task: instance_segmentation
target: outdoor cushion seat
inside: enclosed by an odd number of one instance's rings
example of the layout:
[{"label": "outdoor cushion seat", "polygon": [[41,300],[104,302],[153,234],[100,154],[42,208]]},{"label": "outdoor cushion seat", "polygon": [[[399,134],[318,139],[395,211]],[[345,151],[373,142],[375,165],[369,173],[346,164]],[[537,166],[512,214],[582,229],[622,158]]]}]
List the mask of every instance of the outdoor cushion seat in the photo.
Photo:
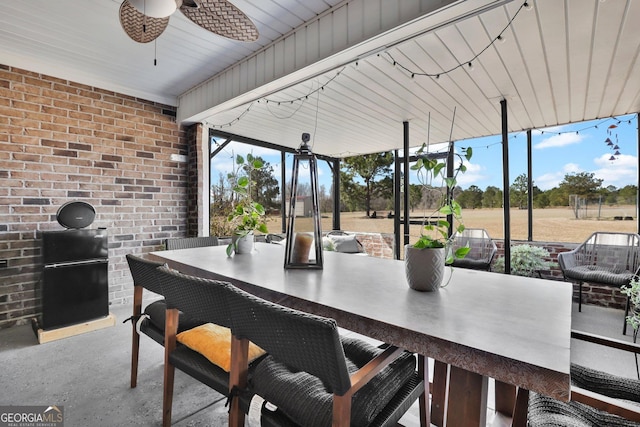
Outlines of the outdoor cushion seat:
[{"label": "outdoor cushion seat", "polygon": [[470,259],[465,258],[461,259],[455,259],[452,265],[455,267],[471,269],[480,270],[484,270],[488,269],[488,264],[486,260],[478,259]]},{"label": "outdoor cushion seat", "polygon": [[[622,377],[581,365],[572,363],[570,367],[571,389],[569,402],[563,402],[522,388],[518,389],[512,427],[640,427],[640,380],[634,378]],[[589,333],[572,330],[571,334],[572,338],[612,348],[633,354],[640,353],[640,345]]]},{"label": "outdoor cushion seat", "polygon": [[[162,338],[161,345],[164,340],[164,334],[166,319],[166,302],[164,299],[153,302],[145,308],[144,313],[147,318],[141,322],[140,330],[146,333],[149,332],[153,333],[156,332],[160,334]],[[179,313],[178,329],[178,333],[188,330],[201,325],[202,321],[192,319],[182,313]]]},{"label": "outdoor cushion seat", "polygon": [[[179,322],[179,316],[183,313],[188,319],[197,319],[198,324],[211,323],[229,328],[231,324],[231,315],[224,296],[231,284],[224,282],[204,279],[186,275],[163,266],[157,269],[157,277],[166,300],[165,329],[165,356],[163,406],[163,426],[171,426],[171,421],[175,368],[177,368],[221,394],[228,397],[230,388],[230,374],[201,354],[177,342],[177,337]],[[263,358],[258,358],[247,366],[249,374]]]},{"label": "outdoor cushion seat", "polygon": [[[322,382],[319,378],[303,371],[291,370],[268,355],[263,362],[258,365],[253,373],[251,384],[252,391],[274,405],[288,418],[298,425],[308,427],[331,426],[333,394]],[[351,426],[369,426],[377,416],[403,386],[408,381],[416,376],[415,369],[415,355],[405,352],[364,387],[354,394],[352,404]],[[351,375],[383,351],[361,340],[352,338],[341,338],[349,371]]]},{"label": "outdoor cushion seat", "polygon": [[[393,346],[377,348],[356,338],[341,337],[335,320],[288,308],[265,300],[233,287],[228,302],[232,318],[233,348],[239,349],[238,359],[233,360],[231,376],[233,390],[246,401],[248,396],[260,404],[260,426],[328,427],[333,426],[396,426],[398,421],[417,399],[422,399],[421,403],[426,409],[427,393],[425,385],[416,371],[416,356]],[[250,340],[269,353],[254,369],[246,381],[247,354],[246,345]],[[233,399],[230,414],[230,425],[236,427],[242,426],[247,409],[240,399]]]},{"label": "outdoor cushion seat", "polygon": [[[529,427],[561,426],[574,427],[639,427],[640,423],[628,420],[609,413],[598,410],[588,405],[577,402],[561,402],[555,399],[531,392],[529,399]],[[570,370],[572,385],[607,396],[632,402],[640,402],[640,381],[613,375],[576,364],[571,364]]]},{"label": "outdoor cushion seat", "polygon": [[634,273],[630,271],[619,268],[614,268],[598,267],[594,265],[587,265],[585,266],[578,266],[571,268],[567,268],[564,273],[566,278],[587,282],[604,283],[620,286],[628,284],[632,280]]},{"label": "outdoor cushion seat", "polygon": [[470,250],[464,258],[454,258],[452,265],[455,267],[491,271],[491,264],[497,252],[497,247],[495,243],[491,238],[485,229],[477,228],[466,228],[461,232],[456,232],[453,238],[452,251],[453,252],[462,247],[468,246]]},{"label": "outdoor cushion seat", "polygon": [[229,382],[229,373],[211,362],[201,354],[183,345],[179,345],[169,354],[169,361],[171,365],[221,394],[226,396],[228,394]]}]

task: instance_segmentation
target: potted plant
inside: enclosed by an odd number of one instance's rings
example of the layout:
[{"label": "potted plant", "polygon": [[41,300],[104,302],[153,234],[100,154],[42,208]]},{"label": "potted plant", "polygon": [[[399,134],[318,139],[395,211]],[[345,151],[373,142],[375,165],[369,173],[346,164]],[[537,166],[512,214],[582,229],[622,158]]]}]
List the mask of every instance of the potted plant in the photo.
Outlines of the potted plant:
[{"label": "potted plant", "polygon": [[[419,239],[413,245],[405,245],[405,269],[409,286],[413,289],[421,291],[431,291],[439,289],[442,285],[445,265],[450,265],[455,258],[463,258],[471,249],[467,246],[452,250],[453,235],[449,234],[451,226],[454,232],[461,232],[465,229],[462,218],[462,209],[459,203],[454,199],[454,190],[457,184],[457,175],[466,171],[462,156],[458,154],[459,163],[454,167],[452,176],[446,176],[446,162],[431,157],[426,150],[426,142],[416,153],[418,159],[411,169],[417,173],[418,179],[424,189],[433,184],[434,180],[441,183],[440,187],[442,191],[436,207],[430,215],[425,215]],[[470,160],[472,156],[472,148],[461,148],[465,160]],[[452,219],[452,224],[447,219],[450,215]]]},{"label": "potted plant", "polygon": [[228,174],[228,178],[233,186],[233,191],[237,198],[232,205],[232,209],[227,218],[227,222],[233,225],[233,230],[232,242],[227,246],[226,252],[229,257],[234,252],[239,254],[251,252],[254,242],[254,232],[259,231],[263,233],[268,233],[266,224],[265,211],[264,207],[259,203],[253,200],[252,195],[252,188],[255,184],[252,177],[252,173],[256,170],[261,169],[264,165],[261,159],[255,157],[251,154],[247,154],[246,159],[240,155],[235,156],[235,163],[233,172]]},{"label": "potted plant", "polygon": [[[548,270],[556,264],[547,260],[550,256],[549,252],[541,247],[533,246],[526,244],[511,247],[511,274],[522,276],[533,277],[541,270]],[[494,267],[494,271],[500,271],[504,272],[505,268],[505,262],[504,255],[496,260]]]},{"label": "potted plant", "polygon": [[640,325],[640,282],[637,276],[634,276],[633,280],[627,285],[623,285],[621,288],[621,292],[629,298],[629,309],[630,311],[626,319],[628,325],[632,327],[634,331],[634,341],[635,343]]}]

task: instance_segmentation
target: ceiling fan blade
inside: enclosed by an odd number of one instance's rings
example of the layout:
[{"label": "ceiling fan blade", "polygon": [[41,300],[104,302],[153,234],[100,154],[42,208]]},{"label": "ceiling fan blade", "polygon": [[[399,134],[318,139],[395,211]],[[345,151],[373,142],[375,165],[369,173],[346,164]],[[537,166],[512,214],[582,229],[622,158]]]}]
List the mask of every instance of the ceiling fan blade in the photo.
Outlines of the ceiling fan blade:
[{"label": "ceiling fan blade", "polygon": [[[232,4],[225,0],[194,0],[189,1],[184,1],[180,10],[185,16],[198,25],[207,30],[216,34],[238,41],[249,42],[257,40],[259,36],[258,30],[252,21],[240,10]],[[193,7],[195,3],[198,7]]]},{"label": "ceiling fan blade", "polygon": [[141,43],[147,43],[153,41],[164,31],[167,26],[169,21],[169,17],[163,18],[155,18],[147,16],[140,12],[126,0],[124,0],[120,7],[119,13],[121,26],[129,37],[135,41]]}]

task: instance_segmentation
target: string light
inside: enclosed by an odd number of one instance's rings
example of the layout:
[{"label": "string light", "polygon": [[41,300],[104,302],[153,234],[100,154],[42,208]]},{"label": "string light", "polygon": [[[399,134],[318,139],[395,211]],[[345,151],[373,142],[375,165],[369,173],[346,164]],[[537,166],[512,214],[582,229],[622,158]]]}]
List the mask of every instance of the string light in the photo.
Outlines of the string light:
[{"label": "string light", "polygon": [[[320,91],[324,91],[324,88],[334,81],[346,67],[343,67],[330,79],[323,85],[302,96],[285,100],[276,100],[265,98],[260,99],[251,103],[239,116],[228,122],[223,124],[213,124],[209,122],[205,122],[209,127],[221,129],[225,127],[229,127],[240,121],[250,110],[254,104],[264,102],[267,106],[268,111],[275,117],[280,119],[292,117],[301,107],[305,101],[309,99],[309,96]],[[295,111],[286,117],[278,117],[274,112],[269,109],[269,104],[276,104],[280,107],[282,103],[291,105],[298,101],[302,101],[300,105]]]},{"label": "string light", "polygon": [[305,101],[311,95],[319,91],[324,91],[324,88],[335,80],[342,72],[347,67],[343,67],[326,83],[316,89],[311,91],[305,95],[304,95],[286,100],[278,100],[278,101],[271,99],[263,98],[266,103],[277,103],[278,106],[282,103],[288,103],[292,104],[298,101]]},{"label": "string light", "polygon": [[213,124],[209,122],[206,122],[206,123],[208,127],[221,129],[225,127],[229,127],[231,126],[242,119],[242,117],[248,113],[253,105],[254,105],[254,102],[252,102],[239,116],[230,121],[226,123],[217,125],[218,124]]},{"label": "string light", "polygon": [[[575,130],[560,132],[554,132],[542,130],[540,132],[541,135],[547,134],[548,135],[561,135],[570,133],[574,133],[578,135],[582,132],[586,131],[590,129],[598,129],[598,126],[603,124],[612,120],[616,123],[609,126],[608,130],[617,128],[619,124],[625,122],[630,125],[633,119],[623,120],[614,116],[609,118],[603,119],[596,124]],[[610,138],[607,138],[604,142],[613,150],[618,150],[621,148],[612,142]],[[489,148],[492,146],[502,144],[501,140],[494,143],[472,147],[471,148]],[[513,137],[511,138],[515,139],[524,132],[519,132],[510,136]],[[620,155],[619,151],[617,155]],[[614,157],[613,160],[617,160]],[[616,137],[617,140],[617,134]]]},{"label": "string light", "polygon": [[478,53],[469,60],[462,62],[447,70],[436,73],[421,72],[413,70],[401,64],[388,52],[385,53],[390,59],[394,67],[398,67],[408,73],[412,78],[416,76],[423,76],[432,77],[438,79],[441,75],[449,73],[466,65],[469,70],[473,69],[472,63],[482,54],[488,49],[497,41],[502,43],[505,39],[503,35],[505,31],[509,28],[522,9],[531,10],[531,4],[525,1],[518,9],[514,15],[500,33],[485,47]]}]

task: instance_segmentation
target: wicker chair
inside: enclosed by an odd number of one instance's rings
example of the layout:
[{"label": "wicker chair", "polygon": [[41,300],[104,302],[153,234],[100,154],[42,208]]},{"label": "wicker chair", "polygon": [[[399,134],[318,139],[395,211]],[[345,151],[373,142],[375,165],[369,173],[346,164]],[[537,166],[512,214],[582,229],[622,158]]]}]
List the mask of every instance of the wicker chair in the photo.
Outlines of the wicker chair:
[{"label": "wicker chair", "polygon": [[[284,307],[261,299],[236,288],[234,297],[228,303],[232,314],[233,350],[234,357],[231,375],[233,387],[242,399],[233,399],[230,412],[230,426],[244,426],[244,414],[250,412],[241,402],[252,399],[256,402],[266,401],[275,405],[276,409],[268,409],[271,405],[264,404],[259,412],[261,425],[274,426],[393,426],[420,396],[425,397],[425,385],[415,371],[416,361],[413,354],[391,346],[383,350],[355,338],[341,338],[335,321]],[[255,368],[247,382],[246,346],[250,339],[269,353]]]},{"label": "wicker chair", "polygon": [[[616,376],[572,363],[570,370],[571,380],[571,402],[563,402],[522,389],[518,390],[514,414],[513,427],[540,427],[555,426],[578,427],[640,427],[640,380]],[[572,331],[572,337],[578,339],[638,354],[640,351],[639,345],[595,335]]]},{"label": "wicker chair", "polygon": [[[566,280],[577,283],[579,287],[579,311],[581,311],[582,295],[582,284],[585,282],[617,287],[628,284],[638,272],[640,265],[640,235],[632,233],[621,233],[595,232],[587,240],[571,251],[560,253],[558,257],[558,262]],[[626,319],[629,309],[629,300],[627,299],[623,329],[625,335],[627,326]]]},{"label": "wicker chair", "polygon": [[187,249],[191,248],[211,246],[218,246],[219,244],[218,238],[214,236],[203,236],[199,237],[175,238],[165,240],[165,246],[167,250]]},{"label": "wicker chair", "polygon": [[[226,295],[231,287],[229,283],[203,279],[182,274],[165,267],[160,267],[157,271],[157,276],[165,295],[167,305],[165,335],[165,353],[163,407],[163,426],[171,426],[171,421],[175,367],[223,395],[229,397],[229,372],[220,366],[213,363],[201,353],[177,342],[177,321],[180,312],[192,319],[197,319],[201,323],[211,323],[229,328],[230,324],[230,312],[228,308]],[[219,351],[229,351],[231,343],[230,336],[226,348]],[[261,360],[258,359],[250,364],[250,369]]]},{"label": "wicker chair", "polygon": [[473,228],[467,228],[461,233],[455,233],[452,248],[454,252],[459,248],[467,245],[471,248],[469,252],[463,259],[454,259],[452,266],[471,269],[491,271],[491,264],[497,252],[497,247],[495,243],[491,238],[485,229]]},{"label": "wicker chair", "polygon": [[[148,336],[161,345],[164,345],[164,336],[166,305],[165,300],[156,300],[145,307],[144,313],[142,313],[142,302],[144,289],[162,296],[162,290],[156,276],[156,269],[164,264],[143,259],[134,255],[128,254],[126,258],[132,275],[134,287],[133,308],[133,314],[129,319],[132,323],[132,350],[130,388],[135,388],[137,384],[137,376],[139,356],[139,347],[140,335],[138,330]],[[179,320],[180,330],[187,330],[202,323],[195,322],[181,315]]]}]

